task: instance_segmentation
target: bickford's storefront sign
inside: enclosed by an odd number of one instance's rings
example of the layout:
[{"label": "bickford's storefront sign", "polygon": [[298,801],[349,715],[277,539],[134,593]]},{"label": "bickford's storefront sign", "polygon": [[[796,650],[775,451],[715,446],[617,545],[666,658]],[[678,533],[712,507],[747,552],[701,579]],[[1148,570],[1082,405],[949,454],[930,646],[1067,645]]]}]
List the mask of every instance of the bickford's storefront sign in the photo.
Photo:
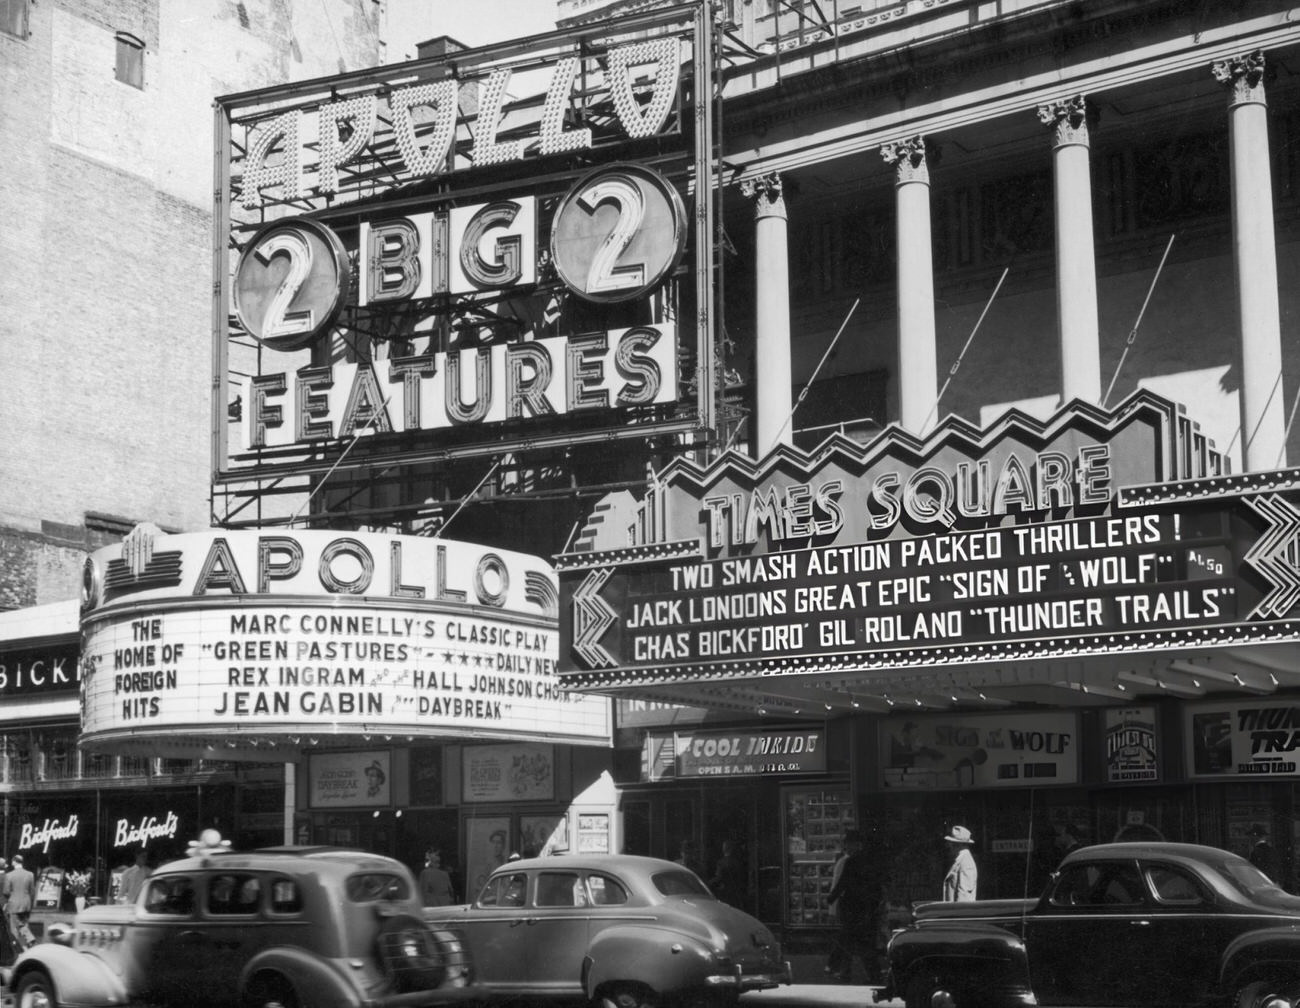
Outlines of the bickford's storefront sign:
[{"label": "bickford's storefront sign", "polygon": [[259,759],[293,758],[304,747],[348,744],[373,735],[530,738],[591,743],[609,742],[608,701],[569,693],[557,683],[556,589],[553,571],[540,558],[453,541],[366,533],[229,531],[138,538],[98,551],[87,561],[84,589],[82,684],[82,741],[187,755],[210,748],[228,759],[253,750]]},{"label": "bickford's storefront sign", "polygon": [[953,417],[923,441],[893,428],[865,448],[836,435],[810,454],[784,447],[759,462],[732,453],[703,468],[682,460],[669,467],[636,506],[602,522],[613,534],[590,530],[594,550],[562,556],[562,676],[576,687],[636,687],[635,696],[725,700],[727,692],[707,684],[806,675],[848,699],[855,688],[889,704],[890,670],[961,666],[1294,639],[1300,619],[1300,475],[1221,476],[1222,459],[1174,405],[1140,391],[1111,412],[1075,402],[1045,424],[1014,412],[983,432]]}]

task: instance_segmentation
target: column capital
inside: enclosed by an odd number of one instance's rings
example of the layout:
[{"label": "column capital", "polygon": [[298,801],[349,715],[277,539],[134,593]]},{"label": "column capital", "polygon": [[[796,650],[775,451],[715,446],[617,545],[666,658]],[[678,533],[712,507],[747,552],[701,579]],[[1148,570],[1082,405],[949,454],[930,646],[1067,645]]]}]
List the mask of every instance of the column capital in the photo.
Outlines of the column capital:
[{"label": "column capital", "polygon": [[1264,83],[1266,64],[1262,50],[1257,50],[1251,53],[1214,62],[1211,66],[1211,72],[1217,81],[1230,89],[1229,107],[1239,104],[1254,103],[1265,104]]},{"label": "column capital", "polygon": [[1089,128],[1099,121],[1099,112],[1081,93],[1062,100],[1042,104],[1037,107],[1037,113],[1041,122],[1055,131],[1055,146],[1079,145],[1087,147],[1090,143]]},{"label": "column capital", "polygon": [[879,149],[885,163],[894,166],[896,170],[896,184],[915,182],[929,183],[929,177],[927,159],[927,144],[924,136],[919,134],[909,138],[884,144]]},{"label": "column capital", "polygon": [[785,216],[784,189],[782,177],[777,173],[770,173],[756,177],[742,179],[738,185],[744,196],[755,201],[755,219],[769,216]]}]

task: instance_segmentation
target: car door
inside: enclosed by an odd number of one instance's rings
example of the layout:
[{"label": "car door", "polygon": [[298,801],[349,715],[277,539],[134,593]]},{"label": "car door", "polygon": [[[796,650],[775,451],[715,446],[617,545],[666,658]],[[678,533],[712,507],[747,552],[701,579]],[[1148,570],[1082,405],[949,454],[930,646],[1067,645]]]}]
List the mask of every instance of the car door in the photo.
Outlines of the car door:
[{"label": "car door", "polygon": [[160,982],[165,989],[182,992],[186,1005],[229,1004],[233,992],[238,990],[242,967],[262,936],[257,926],[261,899],[261,880],[256,874],[236,871],[219,871],[196,876],[194,893],[189,897],[194,910],[185,921],[173,921],[157,949],[161,973]]},{"label": "car door", "polygon": [[557,998],[580,998],[582,990],[582,965],[588,949],[588,937],[591,912],[588,895],[581,874],[575,870],[547,869],[536,873],[531,900],[531,912],[526,921],[529,960],[528,985],[533,994]]},{"label": "car door", "polygon": [[165,875],[152,877],[147,883],[144,898],[138,903],[136,923],[131,930],[135,964],[141,973],[139,989],[151,999],[163,1003],[187,1003],[194,1000],[196,964],[195,929],[198,914],[197,883],[193,877],[186,875]]},{"label": "car door", "polygon": [[1145,961],[1150,954],[1149,900],[1135,860],[1074,864],[1063,870],[1045,900],[1025,920],[1025,943],[1029,961],[1031,985],[1039,1005],[1131,1005],[1143,1003],[1134,990],[1144,985]]},{"label": "car door", "polygon": [[455,923],[461,927],[469,943],[477,976],[482,983],[498,993],[519,995],[527,991],[531,967],[529,945],[534,931],[526,925],[533,911],[527,904],[528,874],[519,872],[500,872],[485,883],[474,906]]},{"label": "car door", "polygon": [[1216,910],[1211,892],[1193,873],[1183,866],[1170,863],[1148,862],[1143,864],[1143,871],[1155,898],[1146,919],[1148,957],[1143,979],[1147,986],[1141,1002],[1145,1005],[1180,1005],[1203,999],[1206,991],[1213,990],[1217,984],[1221,954],[1241,926],[1240,922]]}]

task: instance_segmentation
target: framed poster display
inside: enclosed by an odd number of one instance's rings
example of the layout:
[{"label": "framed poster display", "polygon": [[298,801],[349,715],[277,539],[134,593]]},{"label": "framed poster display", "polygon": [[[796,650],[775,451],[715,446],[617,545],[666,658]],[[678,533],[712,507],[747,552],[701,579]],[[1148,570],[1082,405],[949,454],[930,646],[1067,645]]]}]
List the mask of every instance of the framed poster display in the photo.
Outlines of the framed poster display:
[{"label": "framed poster display", "polygon": [[568,838],[568,817],[563,811],[549,814],[533,815],[523,815],[519,817],[520,853],[525,857],[546,855],[567,850],[569,845]]},{"label": "framed poster display", "polygon": [[474,899],[492,871],[507,860],[509,853],[509,836],[510,818],[504,815],[477,817],[466,820],[465,856],[466,874],[466,895],[468,899]]},{"label": "framed poster display", "polygon": [[465,803],[508,802],[539,800],[553,800],[555,796],[555,746],[548,743],[517,743],[465,747],[462,756],[462,796]]},{"label": "framed poster display", "polygon": [[787,890],[785,922],[788,926],[828,926],[834,924],[834,915],[826,901],[830,891],[834,864],[842,850],[844,831],[856,827],[856,815],[849,789],[812,788],[808,789],[786,789],[783,799],[783,832],[787,865]]}]

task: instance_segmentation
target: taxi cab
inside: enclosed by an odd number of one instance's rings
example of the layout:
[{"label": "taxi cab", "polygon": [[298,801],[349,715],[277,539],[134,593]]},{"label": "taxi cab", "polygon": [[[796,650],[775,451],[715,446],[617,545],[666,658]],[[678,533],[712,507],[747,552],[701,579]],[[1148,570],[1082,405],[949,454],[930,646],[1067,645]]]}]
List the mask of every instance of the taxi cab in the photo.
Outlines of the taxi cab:
[{"label": "taxi cab", "polygon": [[19,1008],[176,1004],[249,1008],[294,1008],[324,1004],[373,1008],[418,1008],[464,1002],[475,998],[471,964],[464,944],[455,929],[431,927],[422,920],[417,886],[409,870],[396,860],[363,852],[323,847],[282,847],[235,854],[210,830],[188,857],[163,865],[152,874],[133,905],[90,907],[78,913],[73,924],[47,928],[47,939],[19,955],[6,982]]}]

